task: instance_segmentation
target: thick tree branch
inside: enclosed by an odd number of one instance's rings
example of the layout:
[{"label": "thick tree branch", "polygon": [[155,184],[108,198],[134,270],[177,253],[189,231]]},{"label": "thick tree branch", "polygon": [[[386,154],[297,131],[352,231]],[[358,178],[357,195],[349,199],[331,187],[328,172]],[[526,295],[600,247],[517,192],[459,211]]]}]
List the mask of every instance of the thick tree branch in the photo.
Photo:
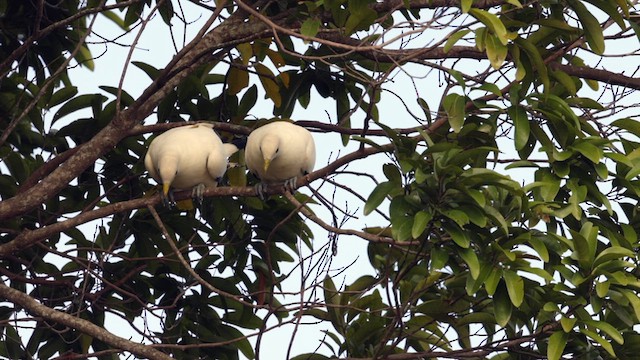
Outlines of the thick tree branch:
[{"label": "thick tree branch", "polygon": [[75,329],[118,349],[122,349],[138,356],[150,359],[167,360],[173,359],[171,357],[149,346],[133,342],[117,336],[106,330],[86,320],[53,309],[41,304],[28,295],[3,284],[0,284],[0,297],[19,305],[31,313],[39,316],[51,322],[55,322]]},{"label": "thick tree branch", "polygon": [[[460,7],[460,0],[410,0],[408,3],[408,8],[413,9],[433,9],[447,7]],[[402,0],[390,0],[386,1],[378,2],[371,7],[378,12],[387,12],[399,8],[405,8],[406,1]],[[475,8],[479,8],[484,9],[503,5],[509,2],[502,0],[474,0],[472,6]]]}]

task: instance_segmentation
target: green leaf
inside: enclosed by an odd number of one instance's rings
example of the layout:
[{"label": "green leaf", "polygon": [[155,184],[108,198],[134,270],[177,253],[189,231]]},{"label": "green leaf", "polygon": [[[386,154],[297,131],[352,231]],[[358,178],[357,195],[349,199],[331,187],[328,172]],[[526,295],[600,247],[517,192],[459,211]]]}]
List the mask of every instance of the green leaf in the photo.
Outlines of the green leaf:
[{"label": "green leaf", "polygon": [[463,37],[468,34],[471,30],[466,29],[464,30],[458,31],[456,32],[448,38],[444,45],[443,50],[445,54],[448,53],[451,48]]},{"label": "green leaf", "polygon": [[604,155],[603,150],[600,148],[592,144],[586,140],[581,139],[576,141],[573,145],[569,147],[570,150],[574,150],[578,152],[584,156],[592,162],[598,164]]},{"label": "green leaf", "polygon": [[562,316],[560,320],[560,323],[562,328],[565,333],[567,333],[571,332],[574,326],[577,321],[577,318],[570,318],[563,316]]},{"label": "green leaf", "polygon": [[329,360],[330,358],[324,355],[319,354],[315,353],[309,353],[307,354],[303,354],[295,356],[289,359],[293,360]]},{"label": "green leaf", "polygon": [[341,299],[341,295],[337,290],[333,281],[330,276],[326,276],[323,283],[324,295],[325,301],[327,305],[327,311],[335,330],[342,334],[343,334],[344,330],[344,318],[342,314]]},{"label": "green leaf", "polygon": [[490,34],[488,34],[485,40],[486,50],[487,56],[489,60],[491,65],[495,70],[499,70],[502,66],[506,59],[508,52],[507,46],[503,44],[497,36]]},{"label": "green leaf", "polygon": [[493,296],[493,304],[494,314],[497,322],[501,327],[505,327],[508,323],[511,317],[513,308],[510,298],[504,288],[504,286],[498,286],[497,290]]},{"label": "green leaf", "polygon": [[77,63],[87,68],[92,71],[95,69],[95,64],[93,60],[92,54],[88,48],[84,46],[79,46],[78,51],[75,56],[75,59]]},{"label": "green leaf", "polygon": [[242,90],[249,86],[249,75],[248,71],[237,66],[232,65],[228,71],[227,82],[227,93],[231,95],[236,95]]},{"label": "green leaf", "polygon": [[547,262],[549,261],[549,253],[547,248],[543,241],[535,237],[531,237],[531,239],[529,239],[529,243],[539,256],[542,261]]},{"label": "green leaf", "polygon": [[160,72],[158,69],[148,64],[142,62],[136,61],[132,61],[132,64],[139,68],[141,70],[146,74],[153,80],[156,79]]},{"label": "green leaf", "polygon": [[276,107],[280,107],[282,102],[282,98],[280,93],[280,89],[278,85],[274,80],[274,76],[270,69],[263,65],[258,63],[254,65],[257,73],[258,73],[260,81],[261,82],[266,93],[267,97],[271,99]]},{"label": "green leaf", "polygon": [[615,121],[611,123],[612,128],[613,127],[617,127],[628,131],[635,135],[640,137],[640,122],[634,119],[628,118],[624,118]]},{"label": "green leaf", "polygon": [[530,134],[530,128],[529,121],[526,110],[520,106],[510,106],[507,111],[509,116],[512,120],[514,124],[515,132],[515,144],[516,150],[520,150],[524,148],[527,144]]},{"label": "green leaf", "polygon": [[105,86],[99,86],[99,88],[117,97],[119,92],[120,93],[121,99],[121,105],[128,106],[132,105],[135,101],[135,99],[125,91],[121,90],[119,91],[117,87]]},{"label": "green leaf", "polygon": [[509,36],[505,27],[501,20],[494,14],[484,10],[476,8],[469,9],[469,14],[476,18],[489,28],[491,29],[493,33],[497,36],[502,45],[507,45],[509,40]]},{"label": "green leaf", "polygon": [[602,55],[605,49],[603,30],[595,16],[586,7],[581,1],[575,0],[569,0],[568,3],[571,6],[578,16],[583,28],[587,42],[592,50],[598,55]]},{"label": "green leaf", "polygon": [[345,24],[345,33],[348,35],[360,30],[366,30],[372,25],[378,16],[377,12],[369,7],[370,1],[366,0],[349,0],[348,3],[349,15]]},{"label": "green leaf", "polygon": [[586,329],[583,328],[579,331],[583,334],[599,343],[613,358],[617,358],[617,357],[611,343],[596,333],[596,332]]},{"label": "green leaf", "polygon": [[307,18],[302,24],[300,29],[300,33],[305,36],[309,37],[313,37],[316,36],[320,28],[321,24],[321,23],[320,19],[313,17],[315,18]]},{"label": "green leaf", "polygon": [[462,248],[469,248],[471,242],[467,233],[456,224],[451,223],[443,225],[443,227],[445,230],[451,237],[456,244]]},{"label": "green leaf", "polygon": [[636,317],[636,321],[640,319],[640,298],[632,291],[628,289],[618,289],[627,299],[631,305],[634,311],[634,313]]},{"label": "green leaf", "polygon": [[508,293],[513,305],[516,307],[520,307],[524,299],[524,282],[522,278],[514,271],[508,270],[504,270],[503,275]]},{"label": "green leaf", "polygon": [[468,265],[471,276],[475,279],[477,279],[480,273],[480,263],[477,256],[474,251],[470,247],[465,249],[458,249],[458,253],[465,263]]},{"label": "green leaf", "polygon": [[412,231],[412,238],[417,239],[426,229],[433,216],[430,212],[427,212],[423,210],[419,210],[414,216]]},{"label": "green leaf", "polygon": [[613,260],[617,260],[624,257],[628,257],[635,258],[635,252],[626,248],[619,246],[612,246],[607,248],[598,254],[595,259],[593,263],[594,268]]},{"label": "green leaf", "polygon": [[551,73],[552,77],[558,81],[571,95],[575,95],[577,91],[576,85],[571,77],[564,72],[560,71],[551,71]]},{"label": "green leaf", "polygon": [[461,0],[461,9],[463,13],[468,13],[469,9],[470,10],[473,3],[473,0]]},{"label": "green leaf", "polygon": [[443,210],[442,213],[444,215],[455,222],[462,228],[469,223],[469,217],[464,211],[453,209],[446,209],[448,210]]},{"label": "green leaf", "polygon": [[73,112],[87,108],[93,107],[101,104],[108,99],[104,96],[99,94],[84,94],[71,99],[62,105],[58,110],[54,116],[52,121],[56,122],[55,121]]},{"label": "green leaf", "polygon": [[563,353],[567,343],[568,338],[568,334],[563,331],[555,331],[549,338],[549,342],[547,350],[547,356],[549,360],[559,360]]},{"label": "green leaf", "polygon": [[242,97],[238,106],[237,113],[238,114],[234,114],[242,119],[243,119],[256,104],[257,100],[257,87],[254,83],[251,87],[249,87]]},{"label": "green leaf", "polygon": [[389,194],[397,185],[389,181],[380,183],[376,186],[370,195],[365,204],[363,212],[365,216],[374,211],[385,199]]},{"label": "green leaf", "polygon": [[585,320],[584,323],[606,334],[613,340],[620,344],[624,344],[624,339],[622,335],[620,330],[619,330],[609,323],[604,321],[589,320]]},{"label": "green leaf", "polygon": [[104,10],[99,13],[104,16],[110,20],[123,30],[129,30],[129,29],[124,22],[125,21],[114,12],[110,10]]},{"label": "green leaf", "polygon": [[443,101],[443,107],[447,115],[449,124],[454,132],[459,133],[464,123],[465,113],[466,97],[455,93],[451,93],[446,96]]},{"label": "green leaf", "polygon": [[534,66],[538,74],[537,78],[541,81],[544,86],[546,92],[549,90],[550,82],[547,67],[537,47],[533,44],[527,39],[517,37],[514,42],[526,53],[529,60]]},{"label": "green leaf", "polygon": [[54,107],[70,99],[78,93],[77,87],[73,86],[66,86],[53,93],[46,107],[50,108]]}]

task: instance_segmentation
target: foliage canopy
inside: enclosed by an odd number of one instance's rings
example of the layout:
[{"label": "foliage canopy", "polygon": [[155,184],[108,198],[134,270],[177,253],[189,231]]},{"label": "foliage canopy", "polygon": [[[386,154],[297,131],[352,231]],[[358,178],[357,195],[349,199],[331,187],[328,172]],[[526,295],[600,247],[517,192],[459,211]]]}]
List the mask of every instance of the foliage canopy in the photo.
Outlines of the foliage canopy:
[{"label": "foliage canopy", "polygon": [[[293,359],[411,359],[415,358],[560,359],[637,358],[640,337],[635,330],[640,321],[640,272],[637,267],[640,225],[640,128],[637,99],[640,81],[635,75],[640,33],[632,0],[415,0],[378,2],[371,0],[266,1],[90,0],[0,1],[0,277],[1,357],[14,358],[114,359],[126,354],[153,359],[228,359],[268,357],[274,346]],[[310,185],[293,194],[273,185],[267,202],[255,197],[256,178],[244,171],[242,154],[235,155],[221,187],[205,190],[206,199],[196,213],[163,208],[154,184],[144,172],[143,159],[152,134],[196,121],[210,121],[226,141],[246,134],[269,118],[290,119],[314,132],[328,155],[299,185]],[[125,44],[128,54],[119,73],[94,92],[85,90],[83,77],[114,66],[100,61],[99,41],[107,50]],[[161,45],[174,56],[162,63],[138,60],[139,41],[160,36],[157,28],[172,36]],[[333,260],[362,256],[370,266],[334,267]],[[351,252],[352,243],[365,244],[361,254]],[[176,194],[177,200],[190,197],[187,191]]]}]

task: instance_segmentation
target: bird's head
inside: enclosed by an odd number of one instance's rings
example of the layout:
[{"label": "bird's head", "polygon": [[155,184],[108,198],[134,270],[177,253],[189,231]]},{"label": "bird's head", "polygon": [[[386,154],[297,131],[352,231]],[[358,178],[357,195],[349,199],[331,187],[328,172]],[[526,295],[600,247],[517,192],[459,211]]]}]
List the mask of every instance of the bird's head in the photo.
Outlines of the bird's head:
[{"label": "bird's head", "polygon": [[261,146],[260,147],[264,162],[263,168],[266,173],[272,161],[278,156],[280,144],[280,141],[278,137],[270,134],[265,135],[261,142]]}]

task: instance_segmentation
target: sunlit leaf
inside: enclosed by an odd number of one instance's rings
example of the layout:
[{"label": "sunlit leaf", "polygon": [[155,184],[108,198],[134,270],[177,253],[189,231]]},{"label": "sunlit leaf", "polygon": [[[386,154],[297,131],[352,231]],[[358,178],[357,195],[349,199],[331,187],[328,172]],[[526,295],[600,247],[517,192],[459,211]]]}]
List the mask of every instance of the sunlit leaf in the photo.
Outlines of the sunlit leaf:
[{"label": "sunlit leaf", "polygon": [[547,356],[549,360],[559,360],[562,355],[567,344],[568,336],[567,332],[561,331],[556,331],[549,337],[549,341],[547,351]]}]

